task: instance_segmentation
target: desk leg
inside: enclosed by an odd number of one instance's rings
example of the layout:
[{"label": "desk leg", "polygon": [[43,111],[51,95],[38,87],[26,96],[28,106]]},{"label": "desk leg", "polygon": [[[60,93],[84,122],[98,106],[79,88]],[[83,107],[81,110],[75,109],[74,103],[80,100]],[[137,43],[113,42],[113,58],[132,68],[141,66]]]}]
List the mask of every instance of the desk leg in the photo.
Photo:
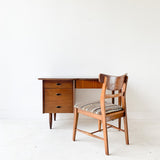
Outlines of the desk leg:
[{"label": "desk leg", "polygon": [[54,121],[56,121],[56,113],[54,113]]},{"label": "desk leg", "polygon": [[52,113],[49,113],[49,124],[51,130],[52,128]]}]

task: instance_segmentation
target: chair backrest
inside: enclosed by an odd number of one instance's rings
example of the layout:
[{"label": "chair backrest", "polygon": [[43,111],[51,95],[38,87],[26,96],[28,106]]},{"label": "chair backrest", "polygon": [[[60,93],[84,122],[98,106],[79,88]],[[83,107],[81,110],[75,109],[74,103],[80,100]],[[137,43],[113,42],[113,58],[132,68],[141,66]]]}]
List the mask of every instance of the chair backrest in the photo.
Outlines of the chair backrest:
[{"label": "chair backrest", "polygon": [[121,76],[114,76],[102,74],[99,74],[99,82],[104,83],[106,77],[106,89],[109,90],[113,91],[117,90],[121,90],[123,88],[124,82],[127,86],[127,82],[128,78],[127,74],[125,74]]},{"label": "chair backrest", "polygon": [[[99,81],[104,84],[102,86],[101,98],[100,103],[101,101],[101,113],[104,114],[105,112],[105,99],[110,98],[112,98],[112,103],[114,103],[114,99],[117,98],[118,98],[118,104],[124,109],[126,109],[126,99],[125,101],[126,90],[128,78],[127,74],[125,74],[121,76],[114,76],[102,74],[99,74]],[[106,90],[111,90],[112,92],[111,96],[110,94],[106,94]],[[113,91],[118,91],[118,94],[114,94],[115,92]]]}]

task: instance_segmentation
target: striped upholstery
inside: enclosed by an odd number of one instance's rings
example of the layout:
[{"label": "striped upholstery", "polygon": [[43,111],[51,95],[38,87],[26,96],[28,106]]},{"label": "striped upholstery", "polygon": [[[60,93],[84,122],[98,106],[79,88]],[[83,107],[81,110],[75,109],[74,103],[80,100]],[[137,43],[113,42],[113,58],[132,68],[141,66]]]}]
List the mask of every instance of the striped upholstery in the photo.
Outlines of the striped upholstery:
[{"label": "striped upholstery", "polygon": [[[100,115],[101,113],[100,101],[96,101],[98,102],[83,104],[75,104],[75,106],[73,107],[78,108],[82,110],[94,113]],[[106,109],[105,110],[106,114],[118,111],[123,110],[121,106],[118,105],[105,102]]]}]

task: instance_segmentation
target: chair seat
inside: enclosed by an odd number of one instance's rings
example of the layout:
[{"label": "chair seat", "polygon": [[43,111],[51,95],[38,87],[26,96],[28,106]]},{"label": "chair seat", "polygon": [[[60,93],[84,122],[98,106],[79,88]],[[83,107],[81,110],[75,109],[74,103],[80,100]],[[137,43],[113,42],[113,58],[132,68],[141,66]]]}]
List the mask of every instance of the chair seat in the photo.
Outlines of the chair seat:
[{"label": "chair seat", "polygon": [[[87,103],[85,104],[75,104],[75,105],[74,107],[82,110],[96,114],[101,115],[101,112],[100,101],[96,101],[98,102]],[[118,105],[105,102],[105,112],[106,114],[114,112],[123,110],[121,106]]]}]

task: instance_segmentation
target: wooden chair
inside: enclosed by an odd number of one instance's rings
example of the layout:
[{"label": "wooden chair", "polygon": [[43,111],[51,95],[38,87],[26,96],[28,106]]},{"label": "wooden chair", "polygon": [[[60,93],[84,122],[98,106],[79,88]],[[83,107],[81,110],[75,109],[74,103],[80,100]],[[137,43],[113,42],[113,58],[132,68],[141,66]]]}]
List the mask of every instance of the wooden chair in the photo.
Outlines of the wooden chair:
[{"label": "wooden chair", "polygon": [[[128,128],[127,121],[126,100],[126,90],[128,77],[127,74],[120,76],[112,76],[103,74],[99,74],[99,82],[103,83],[102,88],[100,102],[97,102],[85,104],[76,104],[74,108],[74,115],[73,136],[73,141],[75,141],[76,133],[76,131],[79,131],[90,136],[103,140],[104,140],[105,152],[106,155],[109,155],[108,138],[107,128],[113,127],[114,128],[124,132],[125,134],[125,138],[126,144],[129,144]],[[77,126],[79,113],[94,118],[98,120],[98,130],[90,133],[79,129],[77,129]],[[118,126],[118,127],[115,126],[108,123],[108,121],[113,120],[115,119],[119,119]],[[93,134],[101,131],[103,130],[103,132],[104,138],[98,136]],[[121,129],[121,117],[123,117],[124,121],[124,129]],[[113,99],[111,105],[104,100],[108,98],[109,98]],[[118,105],[114,104],[115,97],[116,98],[118,98]],[[112,91],[112,94],[106,94],[106,90],[108,90]],[[101,129],[101,128],[101,123],[102,121],[103,129]]]}]

